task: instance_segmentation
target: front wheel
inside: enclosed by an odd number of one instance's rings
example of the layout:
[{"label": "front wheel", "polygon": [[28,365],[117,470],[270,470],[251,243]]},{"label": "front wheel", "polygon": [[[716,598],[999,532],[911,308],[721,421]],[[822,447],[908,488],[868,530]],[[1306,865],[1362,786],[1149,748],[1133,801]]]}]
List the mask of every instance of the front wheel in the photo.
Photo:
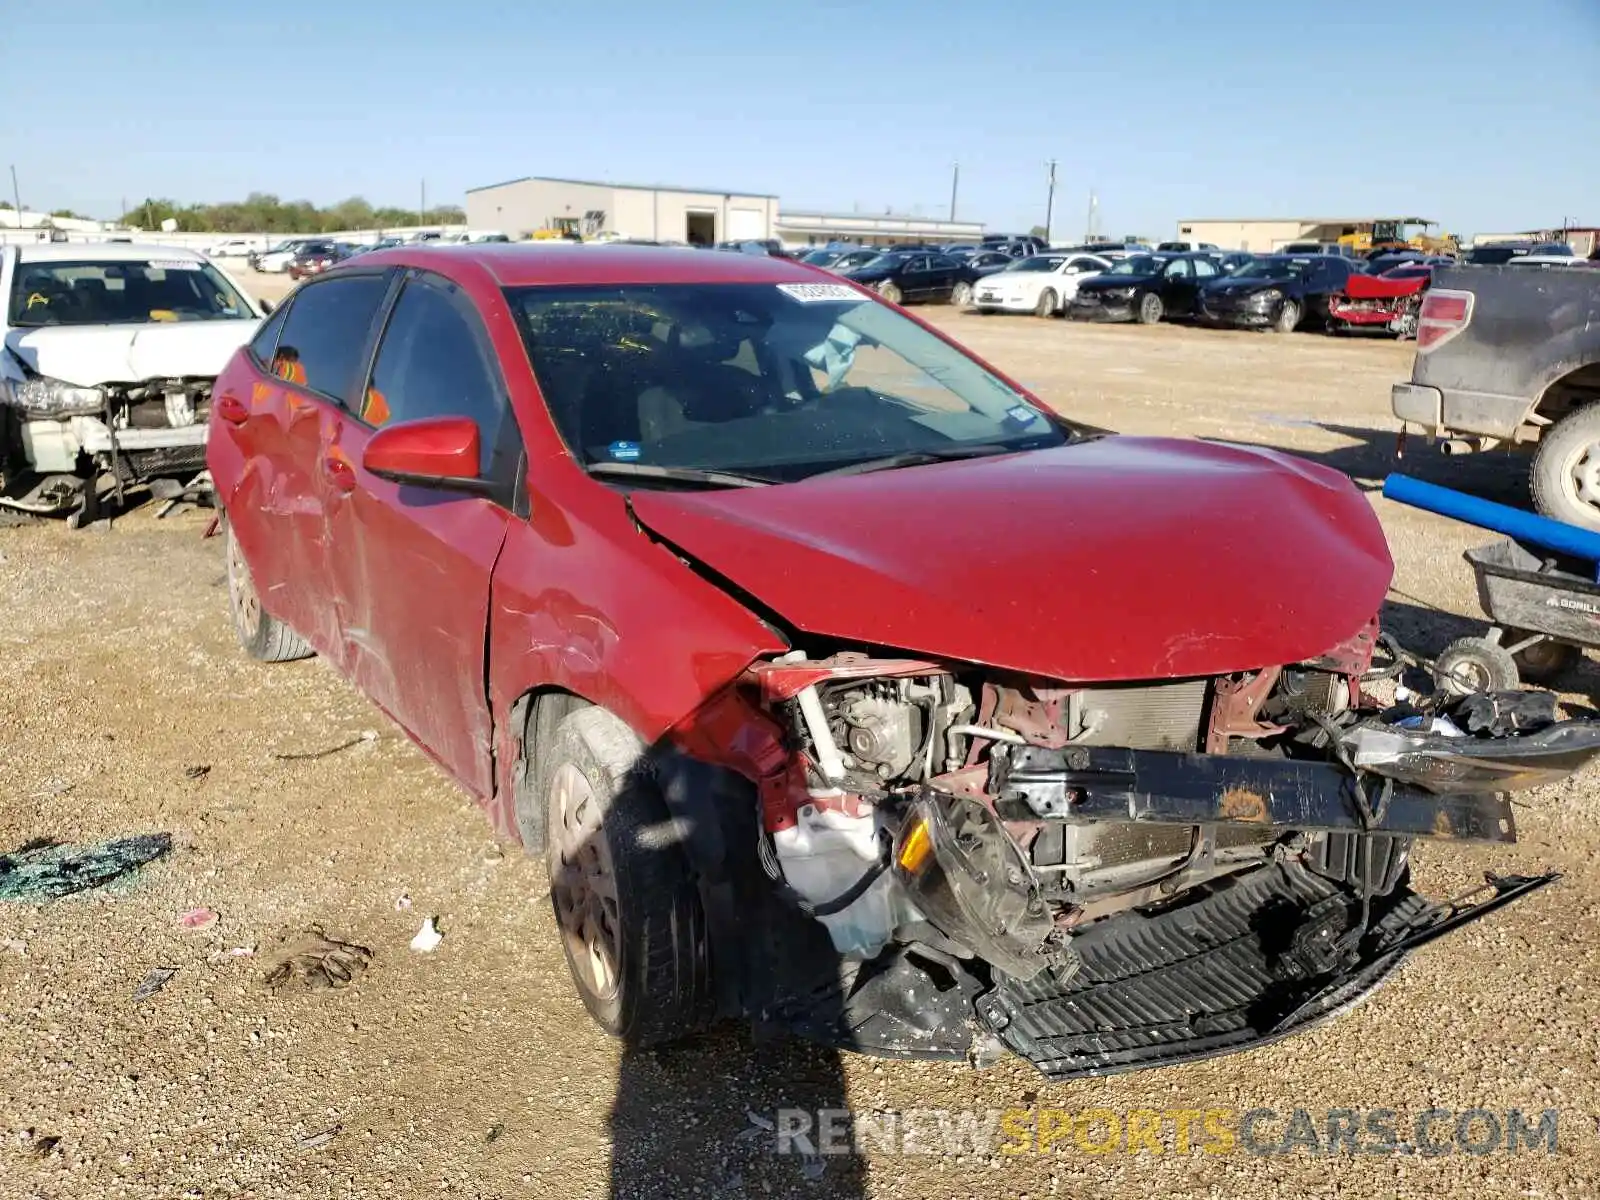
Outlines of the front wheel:
[{"label": "front wheel", "polygon": [[903,294],[900,288],[892,281],[886,280],[877,285],[877,293],[887,301],[894,304],[900,304],[903,298]]},{"label": "front wheel", "polygon": [[1035,315],[1042,318],[1054,316],[1057,311],[1057,295],[1052,289],[1046,288],[1041,294],[1035,307]]},{"label": "front wheel", "polygon": [[1164,313],[1164,305],[1160,296],[1153,292],[1145,294],[1139,301],[1136,313],[1136,319],[1140,324],[1151,325],[1158,323],[1162,320]]},{"label": "front wheel", "polygon": [[1530,479],[1532,496],[1536,510],[1543,515],[1592,530],[1600,530],[1600,405],[1591,405],[1574,411],[1543,432],[1531,466]]},{"label": "front wheel", "polygon": [[301,636],[262,609],[257,589],[231,523],[227,524],[226,543],[227,578],[232,622],[240,645],[251,658],[267,662],[284,662],[310,657],[313,651]]},{"label": "front wheel", "polygon": [[1293,332],[1299,324],[1302,314],[1301,306],[1295,300],[1284,300],[1273,322],[1272,327],[1275,333],[1284,334]]},{"label": "front wheel", "polygon": [[680,1039],[706,1026],[714,1012],[707,927],[699,896],[670,817],[647,768],[644,746],[628,727],[604,709],[588,706],[563,718],[541,760],[548,836],[546,854],[552,902],[572,978],[586,1009],[604,1030],[632,1046],[647,1047]]},{"label": "front wheel", "polygon": [[952,290],[951,303],[959,307],[965,307],[971,304],[973,293],[972,285],[965,281],[958,281]]}]

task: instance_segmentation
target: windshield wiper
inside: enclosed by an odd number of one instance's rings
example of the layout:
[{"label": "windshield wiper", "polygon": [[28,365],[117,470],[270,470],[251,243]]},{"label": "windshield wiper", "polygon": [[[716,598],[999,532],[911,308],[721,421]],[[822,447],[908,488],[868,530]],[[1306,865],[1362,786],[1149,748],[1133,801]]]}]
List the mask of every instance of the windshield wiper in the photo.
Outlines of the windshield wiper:
[{"label": "windshield wiper", "polygon": [[915,450],[860,461],[806,476],[810,479],[859,474],[962,459],[1012,453],[1034,448],[1030,445],[1009,445],[1002,443],[985,443],[944,448]]},{"label": "windshield wiper", "polygon": [[738,473],[625,462],[594,462],[586,465],[586,470],[592,475],[654,479],[678,483],[733,487],[756,487],[772,485],[775,481],[767,478]]}]

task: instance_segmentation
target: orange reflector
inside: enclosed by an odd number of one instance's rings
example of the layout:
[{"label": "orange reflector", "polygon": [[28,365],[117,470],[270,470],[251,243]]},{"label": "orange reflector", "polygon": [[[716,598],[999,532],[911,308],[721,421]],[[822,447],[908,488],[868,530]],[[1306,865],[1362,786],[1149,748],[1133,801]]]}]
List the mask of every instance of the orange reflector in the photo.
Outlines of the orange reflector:
[{"label": "orange reflector", "polygon": [[918,873],[932,853],[931,839],[925,819],[919,816],[914,821],[902,842],[897,857],[898,865],[906,872],[912,874]]}]

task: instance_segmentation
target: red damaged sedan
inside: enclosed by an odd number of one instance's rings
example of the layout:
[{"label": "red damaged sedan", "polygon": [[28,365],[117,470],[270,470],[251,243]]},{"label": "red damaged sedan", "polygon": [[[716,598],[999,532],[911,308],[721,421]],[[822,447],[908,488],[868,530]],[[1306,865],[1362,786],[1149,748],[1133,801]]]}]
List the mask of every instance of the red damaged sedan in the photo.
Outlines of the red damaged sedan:
[{"label": "red damaged sedan", "polygon": [[1513,842],[1506,790],[1564,777],[1596,750],[1589,724],[1503,720],[1492,695],[1465,698],[1449,737],[1432,710],[1378,711],[1368,695],[1391,559],[1369,504],[1340,474],[1277,452],[1082,430],[949,340],[857,286],[783,259],[665,249],[487,246],[375,251],[300,286],[217,380],[208,457],[222,506],[232,615],[245,650],[263,661],[325,656],[485,806],[498,829],[548,861],[554,907],[578,993],[599,1024],[636,1044],[660,1043],[731,1016],[876,1054],[955,1058],[1010,1048],[1053,1076],[1102,1073],[1226,1052],[1282,1036],[1342,1009],[1386,977],[1410,950],[1550,880],[1494,876],[1476,903],[1434,904],[1411,890],[1407,849],[1419,835]]}]

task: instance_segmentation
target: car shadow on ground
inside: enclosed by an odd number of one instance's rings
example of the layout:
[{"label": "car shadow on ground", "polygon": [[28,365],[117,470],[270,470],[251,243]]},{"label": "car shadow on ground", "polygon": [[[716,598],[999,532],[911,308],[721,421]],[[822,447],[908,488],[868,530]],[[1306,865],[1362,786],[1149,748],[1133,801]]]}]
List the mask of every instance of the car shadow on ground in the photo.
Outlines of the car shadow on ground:
[{"label": "car shadow on ground", "polygon": [[1399,473],[1522,509],[1530,509],[1527,476],[1529,458],[1526,454],[1499,449],[1454,456],[1445,455],[1437,445],[1417,436],[1407,438],[1403,455],[1396,456],[1396,429],[1340,425],[1281,414],[1260,414],[1265,422],[1322,431],[1348,440],[1346,444],[1325,451],[1263,440],[1253,443],[1266,448],[1277,449],[1339,470],[1365,491],[1379,491],[1387,474]]}]

